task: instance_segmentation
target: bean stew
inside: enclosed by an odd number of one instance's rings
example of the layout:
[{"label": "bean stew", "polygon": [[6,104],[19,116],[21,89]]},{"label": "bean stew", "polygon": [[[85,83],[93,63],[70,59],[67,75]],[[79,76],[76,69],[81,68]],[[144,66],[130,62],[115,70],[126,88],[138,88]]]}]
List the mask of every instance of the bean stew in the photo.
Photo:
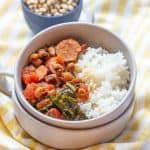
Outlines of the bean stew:
[{"label": "bean stew", "polygon": [[86,115],[82,112],[79,106],[79,103],[88,101],[89,97],[89,93],[88,86],[79,78],[77,78],[74,72],[76,63],[78,59],[79,55],[83,54],[89,46],[86,44],[81,44],[74,39],[69,39],[65,39],[61,41],[55,45],[46,46],[41,48],[35,52],[30,55],[28,59],[28,64],[23,68],[21,77],[24,89],[23,93],[28,102],[36,109],[40,112],[48,116],[53,117],[58,119],[69,120],[80,120],[87,119]]}]

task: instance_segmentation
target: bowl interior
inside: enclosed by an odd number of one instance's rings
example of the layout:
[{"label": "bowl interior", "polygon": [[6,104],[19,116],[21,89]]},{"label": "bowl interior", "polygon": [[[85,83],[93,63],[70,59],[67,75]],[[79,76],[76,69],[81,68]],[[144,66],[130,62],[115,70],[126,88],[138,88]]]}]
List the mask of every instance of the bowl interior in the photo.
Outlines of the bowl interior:
[{"label": "bowl interior", "polygon": [[[45,45],[49,45],[54,44],[66,38],[74,38],[78,40],[82,43],[87,43],[92,47],[98,47],[100,46],[110,51],[110,52],[121,51],[124,55],[127,60],[130,72],[130,81],[129,91],[131,92],[132,89],[135,83],[136,71],[135,63],[131,53],[130,52],[124,43],[116,36],[110,32],[98,26],[85,23],[66,23],[68,24],[59,25],[52,27],[49,28],[36,35],[30,42],[21,54],[18,60],[18,62],[16,68],[15,76],[16,84],[17,94],[21,95],[20,101],[24,103],[28,108],[29,106],[29,111],[39,113],[39,112],[35,110],[30,105],[25,99],[22,93],[21,72],[22,68],[26,65],[28,58],[28,56],[32,53]],[[111,120],[112,118],[110,117],[115,116],[113,113],[109,112],[109,113],[104,115],[104,116],[99,117],[99,120],[101,117],[101,124],[105,123]],[[40,115],[46,119],[51,119],[54,121],[58,122],[58,126],[60,122],[64,122],[64,124],[68,125],[68,123],[72,125],[73,128],[74,126],[73,124],[76,122],[70,123],[72,122],[70,121],[62,121],[48,117],[40,113]],[[94,118],[84,121],[76,121],[77,125],[78,123],[80,125],[76,127],[80,127],[86,124],[87,128],[88,127],[90,126],[89,122],[98,118]],[[105,119],[103,118],[108,115],[111,115]],[[123,101],[122,99],[122,104],[126,99],[125,97]],[[90,124],[92,125],[94,122]]]}]

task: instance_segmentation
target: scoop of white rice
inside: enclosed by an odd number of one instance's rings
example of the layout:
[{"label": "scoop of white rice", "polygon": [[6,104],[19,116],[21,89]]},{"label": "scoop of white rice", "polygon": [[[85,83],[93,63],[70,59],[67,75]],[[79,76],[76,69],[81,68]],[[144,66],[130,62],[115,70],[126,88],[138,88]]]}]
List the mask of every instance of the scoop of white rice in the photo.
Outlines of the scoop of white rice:
[{"label": "scoop of white rice", "polygon": [[77,63],[76,68],[76,75],[80,78],[86,83],[88,84],[90,93],[90,97],[88,102],[86,103],[81,103],[80,106],[81,110],[85,113],[88,118],[93,118],[108,112],[114,109],[121,101],[124,95],[126,94],[128,86],[129,78],[129,73],[128,69],[127,62],[122,53],[120,52],[113,53],[109,53],[105,50],[100,47],[100,48],[96,49],[92,48],[88,48],[87,52],[80,57]]}]

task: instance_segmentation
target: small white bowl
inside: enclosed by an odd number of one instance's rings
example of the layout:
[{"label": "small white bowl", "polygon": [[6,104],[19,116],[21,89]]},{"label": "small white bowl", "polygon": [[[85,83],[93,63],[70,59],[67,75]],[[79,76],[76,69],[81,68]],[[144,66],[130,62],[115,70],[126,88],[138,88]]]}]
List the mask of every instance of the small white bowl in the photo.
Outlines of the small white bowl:
[{"label": "small white bowl", "polygon": [[119,135],[126,126],[132,114],[134,106],[134,102],[132,99],[132,101],[128,108],[119,117],[112,121],[102,126],[94,127],[96,128],[84,129],[66,129],[53,126],[40,121],[31,115],[23,108],[19,102],[17,96],[16,98],[15,90],[13,90],[13,97],[15,109],[15,114],[20,124],[25,130],[27,132],[33,137],[40,142],[51,147],[53,147],[59,149],[78,149],[90,146],[96,144],[106,142],[115,138],[115,137]]},{"label": "small white bowl", "polygon": [[[64,128],[76,129],[80,129],[91,128],[106,124],[106,123],[110,122],[120,116],[128,107],[132,100],[133,95],[134,95],[136,76],[136,69],[135,60],[129,49],[127,47],[123,41],[111,32],[99,26],[85,23],[65,23],[67,24],[62,24],[51,27],[43,31],[38,34],[30,41],[22,52],[18,59],[15,71],[15,87],[19,102],[20,102],[27,112],[28,112],[33,116],[38,119],[48,124]],[[80,121],[71,121],[59,120],[45,115],[39,112],[29,104],[27,100],[25,98],[22,92],[21,72],[22,68],[26,65],[29,55],[45,45],[57,43],[59,41],[68,37],[70,37],[75,38],[82,42],[88,43],[91,46],[97,47],[101,46],[106,49],[107,49],[111,52],[113,52],[117,50],[120,50],[124,55],[127,60],[129,68],[130,74],[130,83],[129,88],[127,93],[123,98],[120,104],[114,110],[96,118]]]}]

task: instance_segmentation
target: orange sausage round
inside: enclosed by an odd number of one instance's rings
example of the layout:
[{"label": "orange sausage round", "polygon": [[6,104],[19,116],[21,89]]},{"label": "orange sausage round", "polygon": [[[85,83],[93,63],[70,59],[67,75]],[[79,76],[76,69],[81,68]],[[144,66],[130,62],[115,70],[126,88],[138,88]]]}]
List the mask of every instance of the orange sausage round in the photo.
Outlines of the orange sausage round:
[{"label": "orange sausage round", "polygon": [[75,40],[73,39],[65,39],[67,40],[62,40],[61,42],[56,45],[56,53],[57,55],[62,57],[63,58],[65,62],[74,61],[76,61],[79,53],[81,51],[81,47],[79,43]]}]

